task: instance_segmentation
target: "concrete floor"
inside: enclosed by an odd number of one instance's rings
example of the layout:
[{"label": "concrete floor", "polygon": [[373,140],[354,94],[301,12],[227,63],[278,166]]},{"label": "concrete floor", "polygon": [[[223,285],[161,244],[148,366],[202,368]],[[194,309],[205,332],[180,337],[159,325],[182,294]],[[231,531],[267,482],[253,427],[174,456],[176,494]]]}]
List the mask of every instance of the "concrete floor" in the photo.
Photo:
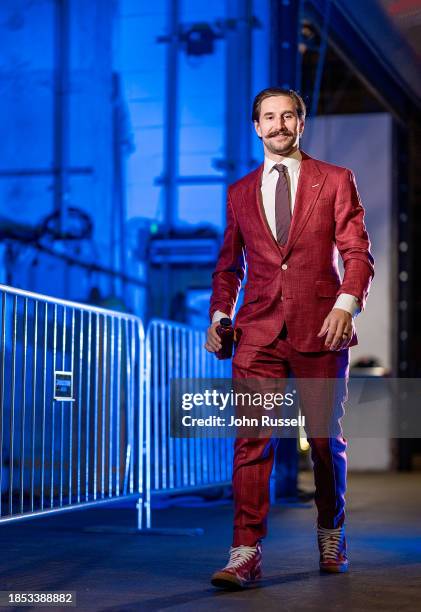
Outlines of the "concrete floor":
[{"label": "concrete floor", "polygon": [[[348,510],[348,529],[350,573],[342,575],[320,575],[317,566],[318,556],[314,530],[315,511],[313,505],[272,507],[268,537],[264,543],[264,563],[265,579],[260,587],[240,592],[225,592],[214,589],[209,582],[210,574],[225,563],[231,535],[231,504],[225,503],[193,508],[174,507],[154,512],[154,526],[203,527],[206,532],[200,537],[95,533],[83,531],[91,525],[134,525],[135,512],[125,504],[121,507],[111,506],[0,526],[1,559],[0,564],[0,590],[68,590],[77,592],[77,610],[125,612],[150,610],[205,611],[219,610],[264,611],[349,611],[353,612],[421,610],[421,473],[399,475],[351,475],[349,479]],[[309,475],[304,475],[304,480],[310,486]]]}]

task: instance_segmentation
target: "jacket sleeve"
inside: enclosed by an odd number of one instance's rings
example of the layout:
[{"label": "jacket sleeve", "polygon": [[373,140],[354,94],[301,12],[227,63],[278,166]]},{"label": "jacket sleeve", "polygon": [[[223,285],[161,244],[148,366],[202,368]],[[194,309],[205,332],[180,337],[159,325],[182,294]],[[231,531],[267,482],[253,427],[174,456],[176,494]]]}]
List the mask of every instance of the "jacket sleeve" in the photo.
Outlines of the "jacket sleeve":
[{"label": "jacket sleeve", "polygon": [[362,311],[364,309],[374,271],[374,259],[370,251],[371,243],[364,222],[364,209],[357,188],[354,175],[352,171],[345,169],[342,174],[335,202],[335,236],[336,244],[344,264],[344,277],[338,294],[347,293],[357,297]]},{"label": "jacket sleeve", "polygon": [[234,313],[241,285],[245,275],[246,267],[245,251],[244,242],[237,221],[233,207],[231,196],[231,188],[228,188],[226,211],[226,227],[224,232],[223,241],[218,257],[217,263],[214,271],[212,275],[212,292],[210,300],[209,317],[211,323],[213,315],[216,310],[222,311],[232,318]]}]

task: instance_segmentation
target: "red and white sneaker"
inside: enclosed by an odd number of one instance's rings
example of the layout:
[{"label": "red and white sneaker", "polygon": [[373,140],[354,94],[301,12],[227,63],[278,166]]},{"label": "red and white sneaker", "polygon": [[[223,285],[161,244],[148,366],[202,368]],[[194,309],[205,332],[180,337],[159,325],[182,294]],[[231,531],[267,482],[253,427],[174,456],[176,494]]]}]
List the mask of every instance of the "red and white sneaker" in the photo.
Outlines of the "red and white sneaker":
[{"label": "red and white sneaker", "polygon": [[230,548],[230,557],[226,566],[222,569],[214,573],[211,579],[212,585],[223,588],[244,588],[252,585],[258,581],[262,576],[262,552],[261,543],[259,542],[254,547],[242,545]]},{"label": "red and white sneaker", "polygon": [[321,571],[332,573],[342,573],[348,571],[348,561],[346,551],[346,542],[344,526],[334,529],[328,529],[318,526],[317,530],[318,542],[320,557],[319,565]]}]

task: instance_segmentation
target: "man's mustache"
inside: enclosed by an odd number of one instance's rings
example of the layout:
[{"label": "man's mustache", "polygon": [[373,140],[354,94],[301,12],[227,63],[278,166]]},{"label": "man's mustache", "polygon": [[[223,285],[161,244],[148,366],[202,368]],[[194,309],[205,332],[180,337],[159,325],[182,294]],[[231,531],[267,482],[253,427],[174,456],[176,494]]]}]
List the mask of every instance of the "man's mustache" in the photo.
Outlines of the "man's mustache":
[{"label": "man's mustache", "polygon": [[268,135],[269,139],[271,137],[275,137],[279,135],[286,136],[291,136],[293,135],[289,132],[281,131],[277,131],[279,132],[275,132]]}]

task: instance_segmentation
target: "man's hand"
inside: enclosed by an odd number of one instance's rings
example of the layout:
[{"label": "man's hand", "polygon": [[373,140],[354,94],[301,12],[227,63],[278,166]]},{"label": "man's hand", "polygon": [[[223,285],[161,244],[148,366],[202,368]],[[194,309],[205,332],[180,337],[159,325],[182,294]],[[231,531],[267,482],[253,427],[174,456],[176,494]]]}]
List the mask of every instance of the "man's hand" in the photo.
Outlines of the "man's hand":
[{"label": "man's hand", "polygon": [[215,321],[215,322],[211,324],[207,331],[207,340],[205,344],[204,343],[204,348],[209,352],[214,353],[218,351],[222,346],[221,340],[219,335],[217,334],[216,329],[219,325],[219,321]]},{"label": "man's hand", "polygon": [[333,308],[324,321],[320,331],[316,337],[323,337],[326,333],[325,345],[331,350],[338,350],[347,348],[352,338],[354,330],[354,324],[353,319],[350,313],[340,308]]}]

